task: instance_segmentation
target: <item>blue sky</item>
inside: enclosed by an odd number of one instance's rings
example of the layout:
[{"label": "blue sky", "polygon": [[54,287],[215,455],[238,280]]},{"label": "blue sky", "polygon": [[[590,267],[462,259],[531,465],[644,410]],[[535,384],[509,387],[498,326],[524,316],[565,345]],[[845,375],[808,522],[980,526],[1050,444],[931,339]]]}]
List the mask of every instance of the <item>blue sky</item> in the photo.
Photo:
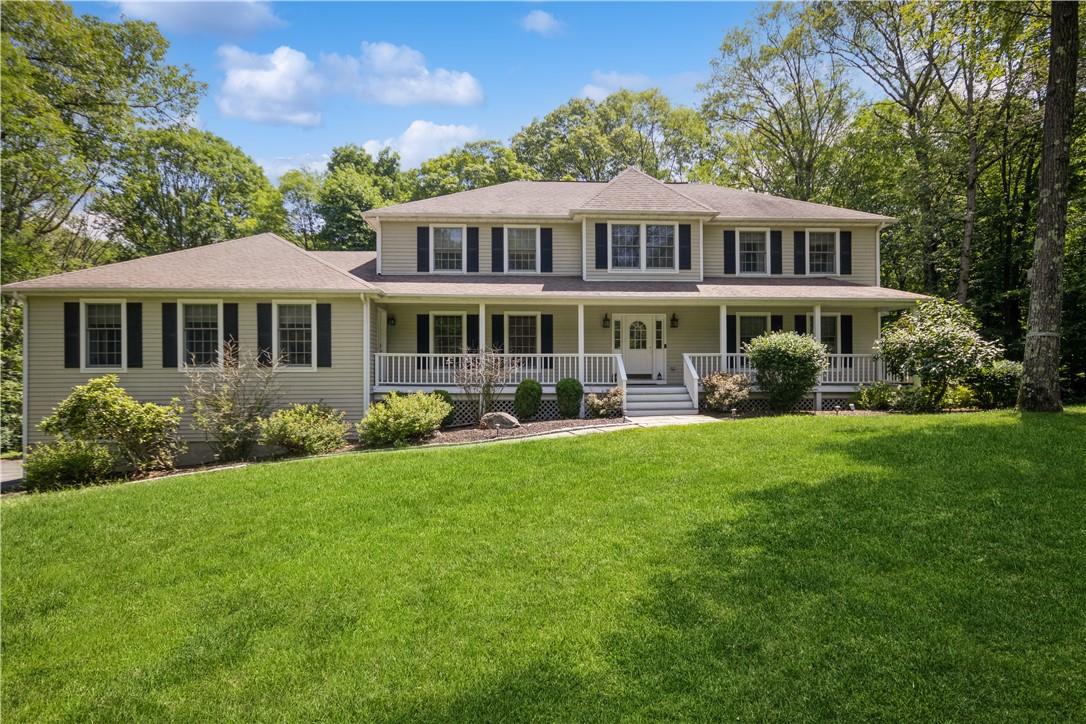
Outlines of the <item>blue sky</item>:
[{"label": "blue sky", "polygon": [[198,111],[197,125],[231,140],[264,166],[272,177],[298,165],[320,166],[332,147],[349,142],[396,146],[408,166],[469,140],[489,138],[504,140],[526,123],[575,96],[601,96],[617,88],[659,87],[676,102],[695,103],[697,82],[703,81],[724,32],[741,24],[758,9],[754,3],[263,3],[183,3],[128,0],[109,3],[73,3],[77,11],[113,20],[124,16],[155,21],[170,42],[169,62],[189,64],[209,89]]}]

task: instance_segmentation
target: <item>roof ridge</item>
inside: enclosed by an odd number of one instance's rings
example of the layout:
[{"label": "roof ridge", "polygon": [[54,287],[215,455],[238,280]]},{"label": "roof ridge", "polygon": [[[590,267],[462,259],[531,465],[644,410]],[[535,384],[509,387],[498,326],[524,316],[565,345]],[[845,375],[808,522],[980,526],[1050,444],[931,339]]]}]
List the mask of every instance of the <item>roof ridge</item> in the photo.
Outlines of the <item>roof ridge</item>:
[{"label": "roof ridge", "polygon": [[673,193],[678,195],[696,205],[708,211],[716,213],[716,211],[699,201],[673,188],[672,185],[657,178],[643,171],[636,166],[626,167],[633,170],[654,181]]},{"label": "roof ridge", "polygon": [[671,188],[664,182],[645,172],[635,165],[629,165],[621,171],[601,188],[598,192],[581,203],[584,208],[588,208],[593,201],[606,193],[611,187],[628,173],[636,174],[654,182],[668,192],[676,195],[695,206],[708,212],[717,213],[715,210],[696,200],[686,195]]},{"label": "roof ridge", "polygon": [[288,240],[274,232],[264,232],[276,239],[303,253],[306,257],[326,267],[335,271],[341,275],[347,277],[365,289],[376,289],[374,286],[339,268],[327,261],[318,257],[309,251]]}]

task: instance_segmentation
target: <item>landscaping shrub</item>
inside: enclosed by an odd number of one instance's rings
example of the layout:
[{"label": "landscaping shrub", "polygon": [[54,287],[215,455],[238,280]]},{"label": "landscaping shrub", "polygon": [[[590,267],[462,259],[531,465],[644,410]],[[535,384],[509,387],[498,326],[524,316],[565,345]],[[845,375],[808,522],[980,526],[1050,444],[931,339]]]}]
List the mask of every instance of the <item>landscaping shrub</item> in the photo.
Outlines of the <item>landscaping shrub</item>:
[{"label": "landscaping shrub", "polygon": [[0,452],[18,451],[22,446],[22,386],[20,381],[11,379],[0,380]]},{"label": "landscaping shrub", "polygon": [[956,303],[932,298],[918,304],[914,312],[905,314],[883,329],[881,338],[876,342],[876,352],[884,360],[889,371],[904,377],[915,376],[922,384],[920,391],[908,394],[928,393],[929,399],[923,406],[929,409],[939,409],[950,383],[965,379],[993,361],[1001,351],[997,344],[984,340],[978,332],[979,324],[971,312]]},{"label": "landscaping shrub", "polygon": [[451,394],[445,390],[435,390],[432,394],[440,398],[450,406],[450,411],[441,422],[441,428],[447,428],[452,426],[455,422],[456,414],[454,400]]},{"label": "landscaping shrub", "polygon": [[972,389],[966,385],[958,384],[950,386],[946,392],[942,401],[941,407],[950,409],[977,408],[977,399]]},{"label": "landscaping shrub", "polygon": [[580,381],[574,378],[563,378],[556,384],[557,404],[561,418],[576,418],[580,416],[580,408],[583,397],[583,387]]},{"label": "landscaping shrub", "polygon": [[937,412],[942,409],[942,396],[937,398],[933,392],[920,385],[904,385],[898,391],[894,404],[894,410],[910,414]]},{"label": "landscaping shrub", "polygon": [[856,393],[855,400],[858,408],[866,410],[888,411],[895,408],[898,397],[898,387],[884,382],[876,382],[869,386],[861,385]]},{"label": "landscaping shrub", "polygon": [[262,364],[256,355],[239,355],[234,345],[224,345],[223,364],[219,366],[185,368],[188,381],[186,392],[193,408],[193,426],[204,432],[205,438],[220,460],[229,461],[249,458],[261,435],[261,420],[275,407],[278,396],[277,372],[275,366]]},{"label": "landscaping shrub", "polygon": [[113,456],[105,444],[62,438],[52,443],[34,446],[26,457],[24,471],[24,482],[28,490],[35,492],[94,484],[100,482],[108,476],[113,468]]},{"label": "landscaping shrub", "polygon": [[589,394],[585,400],[586,413],[588,418],[617,418],[622,416],[623,396],[621,388],[615,387],[600,395]]},{"label": "landscaping shrub", "polygon": [[535,418],[539,411],[542,399],[542,387],[536,380],[526,379],[519,383],[516,390],[514,400],[514,413],[519,420],[527,420]]},{"label": "landscaping shrub", "polygon": [[1023,369],[1021,362],[1001,359],[975,371],[966,377],[966,382],[974,392],[978,406],[985,409],[1006,408],[1015,407]]},{"label": "landscaping shrub", "polygon": [[345,420],[345,413],[319,403],[295,404],[289,408],[277,411],[261,422],[263,441],[267,444],[282,447],[292,454],[314,455],[333,451],[344,445],[344,438],[350,427]]},{"label": "landscaping shrub", "polygon": [[709,374],[701,380],[705,394],[704,405],[706,409],[716,412],[727,412],[734,408],[742,401],[748,399],[751,385],[749,379],[743,375],[731,374],[717,371]]},{"label": "landscaping shrub", "polygon": [[[96,378],[76,387],[40,424],[41,431],[63,438],[90,443],[107,443],[117,459],[139,473],[155,469],[168,469],[173,467],[175,457],[184,450],[184,445],[177,437],[182,409],[176,398],[168,405],[139,402],[118,385],[118,377],[112,374]],[[65,448],[69,453],[76,448]]]},{"label": "landscaping shrub", "polygon": [[771,408],[780,411],[792,410],[818,382],[820,376],[827,366],[827,354],[824,346],[812,337],[791,332],[774,332],[756,338],[746,345],[746,352],[755,371],[755,379],[761,390],[767,394]]},{"label": "landscaping shrub", "polygon": [[427,437],[436,431],[450,411],[451,406],[437,395],[418,392],[410,395],[399,395],[393,391],[382,401],[371,406],[366,416],[359,425],[359,437],[365,444],[374,446],[387,445],[401,445],[411,441]]}]

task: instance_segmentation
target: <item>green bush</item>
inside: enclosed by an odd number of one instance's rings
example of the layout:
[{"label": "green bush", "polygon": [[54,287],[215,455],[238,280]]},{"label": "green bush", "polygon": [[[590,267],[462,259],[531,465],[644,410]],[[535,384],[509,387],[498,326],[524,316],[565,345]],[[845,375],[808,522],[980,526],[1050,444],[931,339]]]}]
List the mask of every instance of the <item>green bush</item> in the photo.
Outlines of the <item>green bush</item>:
[{"label": "green bush", "polygon": [[623,396],[621,388],[615,386],[602,395],[589,394],[585,400],[586,415],[590,418],[617,418],[622,416]]},{"label": "green bush", "polygon": [[55,436],[92,443],[108,443],[118,459],[138,473],[156,469],[168,469],[173,467],[175,458],[185,447],[176,434],[180,424],[182,408],[175,398],[169,405],[140,403],[119,386],[117,375],[105,375],[78,386],[40,424],[41,430]]},{"label": "green bush", "polygon": [[21,449],[22,443],[21,437],[22,431],[22,386],[20,381],[11,379],[0,380],[0,452],[16,451]]},{"label": "green bush", "polygon": [[282,447],[292,454],[312,455],[331,452],[343,446],[345,436],[351,427],[345,420],[345,413],[319,403],[295,404],[289,408],[277,411],[261,422],[263,441],[267,444]]},{"label": "green bush", "polygon": [[103,444],[62,438],[52,443],[34,446],[26,457],[24,472],[24,482],[28,490],[37,492],[99,483],[109,475],[113,468],[113,457],[109,449]]},{"label": "green bush", "polygon": [[716,412],[727,412],[734,408],[741,402],[749,397],[750,383],[746,376],[716,371],[709,374],[701,380],[705,394],[704,405],[708,410]]},{"label": "green bush", "polygon": [[858,408],[868,410],[888,411],[895,408],[898,397],[898,386],[883,382],[876,382],[869,386],[861,385],[856,394],[855,399]]},{"label": "green bush", "polygon": [[812,337],[791,332],[775,332],[757,337],[747,344],[745,350],[755,371],[755,379],[761,390],[767,394],[771,407],[779,411],[793,410],[803,397],[818,383],[820,376],[827,366],[827,354],[824,346]]},{"label": "green bush", "polygon": [[1022,363],[1014,361],[1001,359],[981,368],[966,377],[966,382],[974,392],[978,405],[984,409],[1007,408],[1015,406],[1023,370]]},{"label": "green bush", "polygon": [[435,390],[432,394],[440,398],[450,406],[450,411],[441,422],[441,428],[446,428],[450,427],[455,423],[456,413],[454,400],[451,394],[445,390]]},{"label": "green bush", "polygon": [[920,385],[905,385],[900,388],[895,399],[894,410],[912,414],[937,412],[942,409],[942,396],[937,399],[933,391]]},{"label": "green bush", "polygon": [[444,418],[449,414],[451,406],[437,395],[418,392],[407,396],[392,392],[382,401],[371,406],[368,413],[359,426],[359,435],[364,444],[373,446],[390,445],[400,445],[432,435],[440,426]]},{"label": "green bush", "polygon": [[951,385],[946,392],[942,401],[941,407],[951,409],[955,409],[974,408],[978,406],[976,395],[972,389],[965,385],[958,384],[956,385]]},{"label": "green bush", "polygon": [[514,413],[519,420],[529,420],[535,418],[538,414],[542,399],[542,387],[537,381],[530,379],[524,379],[517,387],[514,399]]},{"label": "green bush", "polygon": [[576,418],[580,416],[580,408],[583,397],[583,387],[580,381],[574,378],[563,378],[556,384],[557,404],[561,418]]}]

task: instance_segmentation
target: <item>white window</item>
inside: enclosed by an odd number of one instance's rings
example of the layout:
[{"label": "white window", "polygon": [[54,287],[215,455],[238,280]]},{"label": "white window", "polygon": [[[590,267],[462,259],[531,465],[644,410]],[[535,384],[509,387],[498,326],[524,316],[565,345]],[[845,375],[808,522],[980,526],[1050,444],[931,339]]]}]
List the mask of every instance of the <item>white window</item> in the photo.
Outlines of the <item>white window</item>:
[{"label": "white window", "polygon": [[208,366],[220,364],[223,338],[221,302],[200,300],[188,302],[183,301],[179,303],[178,308],[180,333],[179,338],[179,366]]},{"label": "white window", "polygon": [[641,320],[635,320],[629,325],[628,334],[628,348],[631,350],[643,350],[648,348],[648,333],[646,325]]},{"label": "white window", "polygon": [[435,272],[450,271],[464,271],[465,267],[466,245],[466,227],[461,226],[447,227],[433,226],[431,230],[432,267]]},{"label": "white window", "polygon": [[640,226],[635,224],[612,224],[611,229],[611,268],[616,269],[641,269],[640,252],[641,248]]},{"label": "white window", "polygon": [[738,234],[739,238],[739,244],[738,253],[740,274],[768,274],[767,260],[768,238],[768,231],[762,230],[740,230]]},{"label": "white window", "polygon": [[436,354],[462,354],[466,348],[466,320],[464,313],[436,313],[431,315],[432,322],[431,335],[431,351]]},{"label": "white window", "polygon": [[652,269],[673,269],[675,265],[675,225],[669,225],[647,224],[646,229],[646,267]]},{"label": "white window", "polygon": [[[840,354],[839,315],[821,315],[820,326],[821,340],[828,353],[833,354]],[[808,333],[814,335],[814,324],[813,315],[807,315],[807,325]]]},{"label": "white window", "polygon": [[505,241],[506,261],[505,268],[507,272],[536,272],[538,268],[540,227],[505,227]]},{"label": "white window", "polygon": [[808,230],[807,235],[807,242],[808,274],[822,274],[831,275],[837,273],[837,242],[838,232],[833,230]]},{"label": "white window", "polygon": [[647,223],[611,223],[609,234],[609,248],[610,269],[622,271],[630,270],[677,271],[677,244],[678,228],[677,224]]},{"label": "white window", "polygon": [[507,314],[506,319],[506,351],[511,354],[533,355],[539,353],[539,314]]},{"label": "white window", "polygon": [[751,315],[740,315],[738,319],[738,328],[739,344],[738,348],[740,352],[745,352],[745,345],[755,338],[765,334],[769,329],[769,317],[762,315],[753,316]]},{"label": "white window", "polygon": [[83,369],[112,369],[121,370],[125,368],[126,341],[125,336],[125,302],[103,301],[95,301],[82,303],[83,327]]},{"label": "white window", "polygon": [[281,366],[300,368],[315,368],[315,325],[316,306],[314,302],[275,302],[275,358]]}]

